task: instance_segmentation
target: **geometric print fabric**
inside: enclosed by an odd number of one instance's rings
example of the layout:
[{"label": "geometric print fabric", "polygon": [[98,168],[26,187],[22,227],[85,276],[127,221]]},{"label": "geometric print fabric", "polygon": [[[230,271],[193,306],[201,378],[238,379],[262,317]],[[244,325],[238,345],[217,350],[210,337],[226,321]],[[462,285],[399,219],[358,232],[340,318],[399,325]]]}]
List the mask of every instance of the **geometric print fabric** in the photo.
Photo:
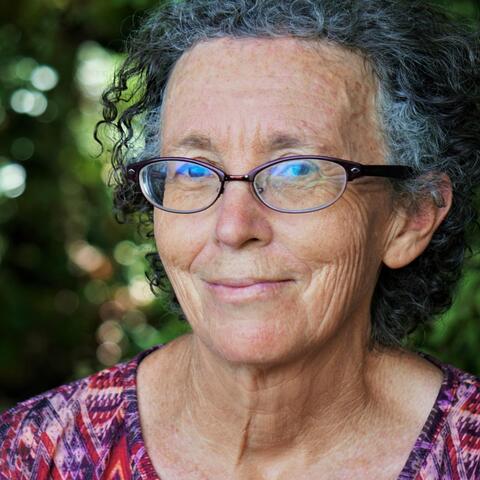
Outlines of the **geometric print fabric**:
[{"label": "geometric print fabric", "polygon": [[[0,416],[0,480],[161,480],[156,473],[146,450],[141,431],[136,388],[136,374],[139,363],[149,354],[162,346],[158,345],[143,352],[131,360],[72,383],[58,387],[19,404]],[[437,399],[400,475],[397,480],[480,480],[480,379],[449,365],[443,364],[426,354],[418,353],[442,369],[444,377]]]}]

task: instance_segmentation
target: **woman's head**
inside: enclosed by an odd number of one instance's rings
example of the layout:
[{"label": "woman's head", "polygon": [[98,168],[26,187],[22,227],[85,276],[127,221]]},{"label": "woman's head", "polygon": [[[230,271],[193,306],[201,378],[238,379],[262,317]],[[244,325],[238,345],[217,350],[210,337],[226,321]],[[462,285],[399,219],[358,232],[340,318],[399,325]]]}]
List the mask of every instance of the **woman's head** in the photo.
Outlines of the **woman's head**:
[{"label": "woman's head", "polygon": [[[117,206],[124,217],[141,211],[151,220],[151,207],[126,179],[126,165],[134,160],[128,144],[137,134],[131,123],[138,116],[147,143],[141,157],[161,154],[191,156],[199,152],[173,152],[174,139],[184,124],[209,130],[217,139],[224,170],[238,175],[269,159],[253,149],[254,143],[265,144],[266,133],[280,123],[305,124],[305,136],[318,139],[315,154],[330,154],[369,164],[401,164],[416,167],[421,181],[395,182],[391,190],[384,182],[351,184],[341,202],[322,212],[297,216],[263,212],[240,183],[229,185],[222,201],[213,211],[185,216],[156,212],[156,238],[179,296],[187,298],[187,317],[197,316],[208,303],[193,284],[203,275],[207,281],[217,275],[252,275],[256,265],[263,276],[271,274],[296,280],[280,295],[289,316],[300,314],[295,299],[304,296],[307,305],[321,315],[327,303],[344,309],[360,308],[360,300],[373,295],[371,340],[378,345],[391,345],[402,340],[407,332],[449,306],[453,287],[458,278],[466,246],[464,238],[466,226],[475,218],[471,197],[473,186],[478,182],[479,134],[478,37],[459,32],[445,17],[418,2],[378,1],[298,1],[294,2],[202,1],[175,3],[151,16],[131,43],[128,58],[104,98],[106,122],[119,126],[120,137],[114,152]],[[417,213],[433,194],[437,199],[447,191],[438,172],[447,174],[453,186],[453,205],[449,215],[433,236],[428,247],[408,262],[398,259],[403,249],[386,257],[388,240],[396,223],[391,221],[391,211]],[[129,81],[135,77],[138,84],[137,101],[120,115],[117,105]],[[266,302],[255,306],[255,312],[272,315],[283,305]],[[294,292],[300,276],[312,279],[302,292]],[[239,249],[241,233],[257,240]],[[347,120],[340,114],[348,103],[351,112]],[[215,249],[221,244],[227,253],[221,259]],[[192,80],[192,71],[204,79],[203,84]],[[328,81],[335,83],[337,90],[329,92]],[[315,331],[305,329],[306,342]],[[250,106],[248,73],[252,76]],[[310,75],[311,91],[304,81]],[[234,317],[241,309],[234,307],[231,312]],[[162,269],[156,270],[156,279],[161,278]],[[341,299],[342,293],[356,298]],[[299,147],[288,153],[299,154]],[[236,104],[241,111],[235,116]]]},{"label": "woman's head", "polygon": [[[184,311],[196,334],[226,359],[245,362],[274,361],[303,353],[342,335],[347,329],[351,344],[364,345],[368,331],[369,306],[381,262],[389,254],[395,221],[391,217],[391,192],[382,179],[364,178],[349,184],[344,194],[336,203],[321,211],[296,215],[274,211],[258,201],[246,181],[227,183],[220,199],[206,210],[193,214],[179,215],[157,209],[154,215],[156,240],[161,259]],[[367,165],[383,163],[384,149],[375,114],[375,80],[356,55],[331,46],[305,46],[296,39],[220,39],[200,43],[182,57],[172,73],[164,105],[159,153],[165,157],[195,158],[218,166],[230,174],[241,175],[270,160],[291,155],[326,155],[354,160]],[[185,188],[193,173],[172,167],[165,184],[165,197],[176,188],[184,196],[198,196],[202,177],[196,176],[192,188]],[[328,188],[318,174],[308,176],[318,191]],[[314,161],[301,163],[315,169]],[[299,188],[306,191],[310,185],[302,183]],[[278,195],[286,194],[285,185]]]}]

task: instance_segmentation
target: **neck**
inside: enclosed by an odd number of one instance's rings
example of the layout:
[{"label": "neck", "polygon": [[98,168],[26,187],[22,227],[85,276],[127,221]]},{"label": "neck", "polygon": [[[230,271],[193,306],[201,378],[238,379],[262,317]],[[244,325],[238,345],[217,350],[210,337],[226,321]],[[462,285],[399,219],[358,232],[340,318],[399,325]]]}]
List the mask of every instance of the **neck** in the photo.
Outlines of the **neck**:
[{"label": "neck", "polygon": [[283,452],[296,451],[298,458],[303,458],[305,462],[349,442],[351,436],[376,415],[368,415],[375,409],[374,378],[378,368],[378,355],[368,352],[360,341],[333,340],[319,350],[284,364],[272,366],[253,366],[233,364],[225,361],[210,350],[193,334],[185,338],[188,345],[185,366],[185,388],[182,400],[180,425],[191,435],[201,439],[220,453],[222,457],[237,465],[249,460],[259,461],[264,455],[272,460],[272,452],[281,457]]}]

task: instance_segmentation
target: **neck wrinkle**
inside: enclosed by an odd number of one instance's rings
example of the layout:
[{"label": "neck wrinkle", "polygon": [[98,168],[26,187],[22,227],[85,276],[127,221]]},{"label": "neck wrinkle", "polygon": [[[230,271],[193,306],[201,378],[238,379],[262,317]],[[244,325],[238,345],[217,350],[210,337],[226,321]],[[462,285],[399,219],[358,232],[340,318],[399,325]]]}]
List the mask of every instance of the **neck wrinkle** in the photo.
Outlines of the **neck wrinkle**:
[{"label": "neck wrinkle", "polygon": [[181,417],[184,423],[194,429],[194,434],[223,456],[231,459],[231,464],[238,466],[244,462],[263,457],[280,457],[295,449],[306,462],[339,447],[340,443],[347,443],[354,433],[363,429],[360,423],[374,407],[369,376],[367,354],[363,348],[355,348],[352,341],[347,352],[334,345],[329,345],[323,350],[291,364],[272,368],[228,365],[203,346],[200,341],[191,338],[190,358],[185,388],[186,396]]}]

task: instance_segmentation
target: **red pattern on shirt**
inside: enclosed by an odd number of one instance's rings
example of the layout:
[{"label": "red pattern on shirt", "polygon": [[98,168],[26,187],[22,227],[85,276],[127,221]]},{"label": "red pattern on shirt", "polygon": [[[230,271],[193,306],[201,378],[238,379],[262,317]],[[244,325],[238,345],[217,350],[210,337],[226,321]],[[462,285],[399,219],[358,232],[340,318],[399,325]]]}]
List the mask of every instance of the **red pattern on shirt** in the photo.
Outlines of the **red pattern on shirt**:
[{"label": "red pattern on shirt", "polygon": [[[136,371],[141,360],[160,345],[142,353],[127,363],[120,364],[78,381],[57,388],[21,403],[0,416],[0,480],[160,480],[146,451],[141,431],[136,390]],[[444,380],[434,406],[400,475],[398,480],[480,480],[480,379],[474,376],[424,355],[444,371]]]}]

